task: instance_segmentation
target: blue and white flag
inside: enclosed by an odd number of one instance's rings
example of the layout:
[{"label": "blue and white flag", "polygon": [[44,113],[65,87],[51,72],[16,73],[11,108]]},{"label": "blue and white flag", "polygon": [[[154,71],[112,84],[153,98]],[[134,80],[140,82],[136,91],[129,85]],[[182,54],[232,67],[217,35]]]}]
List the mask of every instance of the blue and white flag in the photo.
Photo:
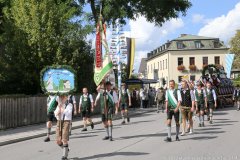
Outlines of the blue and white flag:
[{"label": "blue and white flag", "polygon": [[227,77],[230,78],[231,71],[234,58],[235,55],[233,54],[226,54],[225,60],[226,64],[226,69]]}]

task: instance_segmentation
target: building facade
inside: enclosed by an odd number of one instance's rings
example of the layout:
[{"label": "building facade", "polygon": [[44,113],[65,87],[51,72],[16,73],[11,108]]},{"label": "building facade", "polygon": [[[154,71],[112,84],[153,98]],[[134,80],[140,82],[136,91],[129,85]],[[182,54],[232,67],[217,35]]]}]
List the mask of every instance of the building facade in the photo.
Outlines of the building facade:
[{"label": "building facade", "polygon": [[194,81],[199,80],[202,75],[203,66],[210,64],[220,65],[224,67],[226,66],[225,57],[228,53],[228,49],[218,38],[214,38],[198,36],[185,34],[182,34],[179,38],[169,41],[158,48],[148,53],[147,62],[147,78],[151,79],[155,79],[159,80],[159,83],[151,86],[158,88],[161,87],[171,79],[175,80],[177,83],[180,82],[183,76],[189,79]]}]

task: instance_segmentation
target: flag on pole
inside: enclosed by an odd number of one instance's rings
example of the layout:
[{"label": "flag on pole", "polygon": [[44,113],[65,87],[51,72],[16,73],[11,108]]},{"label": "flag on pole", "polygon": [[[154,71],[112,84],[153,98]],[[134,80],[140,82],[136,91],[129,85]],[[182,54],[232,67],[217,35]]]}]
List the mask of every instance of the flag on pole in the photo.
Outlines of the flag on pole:
[{"label": "flag on pole", "polygon": [[227,77],[230,78],[230,77],[232,66],[234,59],[234,54],[226,54],[225,57],[226,55],[225,59],[226,63],[226,70],[225,68],[227,75]]},{"label": "flag on pole", "polygon": [[128,54],[127,58],[128,56],[127,65],[127,77],[130,78],[132,74],[133,70],[134,61],[135,53],[135,39],[133,38],[127,38],[127,50]]},{"label": "flag on pole", "polygon": [[[99,32],[95,33],[98,34],[100,34],[100,45],[101,43],[104,47],[105,51],[104,59],[103,60],[103,64],[101,61],[101,67],[98,67],[97,63],[96,63],[95,67],[94,80],[96,85],[98,86],[105,77],[111,70],[112,72],[113,65],[112,61],[109,55],[109,50],[106,38],[106,25],[102,23],[102,17],[100,14],[99,23]],[[95,60],[97,61],[97,59]],[[96,47],[97,49],[97,46]]]}]

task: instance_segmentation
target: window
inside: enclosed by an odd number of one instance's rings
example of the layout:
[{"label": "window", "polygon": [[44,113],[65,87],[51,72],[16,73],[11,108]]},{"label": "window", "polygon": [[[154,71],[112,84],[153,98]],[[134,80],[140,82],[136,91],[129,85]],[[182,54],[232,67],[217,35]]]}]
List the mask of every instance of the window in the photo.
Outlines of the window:
[{"label": "window", "polygon": [[162,61],[160,61],[160,70],[162,70]]},{"label": "window", "polygon": [[158,63],[158,71],[159,69],[159,61]]},{"label": "window", "polygon": [[212,42],[214,43],[214,48],[219,48],[219,42],[217,41]]},{"label": "window", "polygon": [[208,57],[203,57],[203,65],[208,65]]},{"label": "window", "polygon": [[164,59],[163,61],[163,71],[164,69]]},{"label": "window", "polygon": [[183,65],[183,57],[179,57],[178,60],[178,66]]},{"label": "window", "polygon": [[218,65],[220,64],[220,57],[219,56],[215,56],[214,58],[215,64],[219,64]]},{"label": "window", "polygon": [[166,60],[166,70],[167,68],[167,58]]},{"label": "window", "polygon": [[151,74],[153,70],[152,69],[152,63],[151,66]]},{"label": "window", "polygon": [[149,73],[149,66],[148,64],[147,73]]},{"label": "window", "polygon": [[201,48],[201,42],[199,41],[195,41],[195,48]]},{"label": "window", "polygon": [[177,49],[183,49],[183,43],[181,42],[177,42]]},{"label": "window", "polygon": [[155,68],[155,62],[154,64],[154,70]]},{"label": "window", "polygon": [[178,76],[178,82],[179,84],[182,80],[182,76]]},{"label": "window", "polygon": [[191,65],[195,65],[195,57],[190,57],[189,60],[189,64]]},{"label": "window", "polygon": [[190,80],[195,81],[196,79],[195,80],[195,75],[191,75],[190,78]]}]

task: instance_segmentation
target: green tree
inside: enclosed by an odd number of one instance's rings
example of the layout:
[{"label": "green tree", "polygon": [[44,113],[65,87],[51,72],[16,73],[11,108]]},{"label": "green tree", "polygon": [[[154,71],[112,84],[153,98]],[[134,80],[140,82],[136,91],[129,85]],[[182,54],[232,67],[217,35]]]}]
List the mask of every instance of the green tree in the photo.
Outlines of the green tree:
[{"label": "green tree", "polygon": [[235,54],[235,56],[233,64],[233,68],[240,68],[240,30],[237,30],[237,31],[235,35],[231,40],[231,49],[230,47],[231,52]]},{"label": "green tree", "polygon": [[[92,27],[88,25],[83,26],[81,20],[74,17],[83,15],[82,6],[80,6],[72,0],[44,0],[40,1],[36,0],[12,0],[10,6],[5,6],[3,11],[4,15],[4,19],[3,28],[4,32],[0,41],[3,46],[3,54],[0,55],[0,67],[4,67],[0,71],[0,92],[5,94],[8,93],[16,93],[35,94],[40,92],[40,72],[46,65],[63,64],[71,65],[78,71],[78,77],[81,73],[80,68],[85,65],[93,65],[93,61],[88,59],[92,59],[91,50],[88,43],[85,42],[86,35],[92,31]],[[87,59],[89,64],[80,63],[83,56]],[[91,71],[85,70],[85,74],[93,77]]]},{"label": "green tree", "polygon": [[100,9],[100,1],[101,3],[103,16],[106,22],[110,23],[114,23],[116,19],[120,19],[120,22],[124,24],[126,21],[126,19],[135,19],[139,16],[141,15],[146,17],[147,21],[152,22],[156,24],[161,26],[164,22],[172,18],[177,18],[181,12],[184,16],[185,15],[188,8],[191,7],[191,3],[187,0],[97,0],[99,1],[93,0],[79,0],[80,3],[84,5],[90,5],[91,9],[91,11],[90,18],[91,18],[96,22],[97,22]]}]

